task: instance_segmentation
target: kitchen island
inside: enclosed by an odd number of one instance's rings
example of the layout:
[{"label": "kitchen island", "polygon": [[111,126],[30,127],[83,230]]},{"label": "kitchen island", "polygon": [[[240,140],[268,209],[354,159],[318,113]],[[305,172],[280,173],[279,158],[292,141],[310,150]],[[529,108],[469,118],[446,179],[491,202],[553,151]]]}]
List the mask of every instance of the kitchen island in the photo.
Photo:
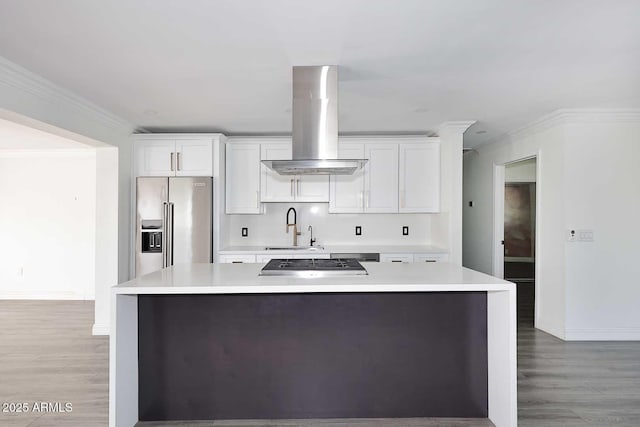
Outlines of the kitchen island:
[{"label": "kitchen island", "polygon": [[263,264],[205,264],[177,265],[113,287],[110,363],[110,426],[130,426],[139,421],[215,419],[487,417],[497,426],[516,426],[516,293],[514,284],[449,263],[368,263],[366,276],[318,277],[288,277],[258,276]]}]

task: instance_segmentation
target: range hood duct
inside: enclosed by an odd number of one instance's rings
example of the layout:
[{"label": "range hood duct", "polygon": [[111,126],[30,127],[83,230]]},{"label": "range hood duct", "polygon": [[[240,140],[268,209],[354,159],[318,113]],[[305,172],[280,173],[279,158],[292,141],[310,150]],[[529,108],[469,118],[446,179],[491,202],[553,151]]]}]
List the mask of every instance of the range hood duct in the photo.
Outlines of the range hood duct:
[{"label": "range hood duct", "polygon": [[293,70],[293,102],[292,109],[293,113],[292,128],[292,160],[264,160],[261,162],[281,175],[351,175],[357,170],[363,167],[368,159],[338,159],[338,77],[337,66],[295,66]]}]

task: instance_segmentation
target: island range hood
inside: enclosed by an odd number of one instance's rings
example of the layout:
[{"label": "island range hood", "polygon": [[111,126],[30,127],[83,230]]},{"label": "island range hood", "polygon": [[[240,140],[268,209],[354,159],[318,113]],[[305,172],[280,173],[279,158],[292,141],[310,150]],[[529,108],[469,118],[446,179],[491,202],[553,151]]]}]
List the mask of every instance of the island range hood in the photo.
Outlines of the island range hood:
[{"label": "island range hood", "polygon": [[292,160],[262,160],[263,164],[281,175],[351,175],[357,170],[363,167],[368,159],[338,159],[338,79],[337,66],[294,66],[293,74]]}]

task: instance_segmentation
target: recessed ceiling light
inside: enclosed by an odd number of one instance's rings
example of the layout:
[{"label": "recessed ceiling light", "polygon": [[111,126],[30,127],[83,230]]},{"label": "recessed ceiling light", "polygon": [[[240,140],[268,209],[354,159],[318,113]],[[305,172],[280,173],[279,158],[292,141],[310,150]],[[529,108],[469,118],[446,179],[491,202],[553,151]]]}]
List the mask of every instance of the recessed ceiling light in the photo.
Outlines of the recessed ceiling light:
[{"label": "recessed ceiling light", "polygon": [[150,116],[156,116],[158,115],[158,111],[151,109],[149,109],[144,111],[144,114]]},{"label": "recessed ceiling light", "polygon": [[480,130],[475,132],[477,134],[484,134],[488,132],[485,130]]}]

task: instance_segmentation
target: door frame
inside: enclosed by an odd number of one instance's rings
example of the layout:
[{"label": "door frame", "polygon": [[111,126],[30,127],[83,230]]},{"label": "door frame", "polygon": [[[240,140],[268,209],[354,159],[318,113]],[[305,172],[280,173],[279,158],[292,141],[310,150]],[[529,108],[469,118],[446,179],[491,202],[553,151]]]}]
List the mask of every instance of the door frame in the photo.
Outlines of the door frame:
[{"label": "door frame", "polygon": [[493,163],[493,208],[492,275],[499,278],[504,279],[504,246],[502,242],[504,241],[504,201],[506,177],[505,174],[505,166],[510,164],[532,159],[536,160],[535,224],[535,246],[536,250],[534,264],[535,273],[534,306],[534,327],[537,327],[539,317],[541,302],[539,297],[541,292],[541,280],[540,243],[542,211],[541,195],[543,190],[542,184],[541,165],[541,154],[539,150],[535,153],[499,163]]}]

